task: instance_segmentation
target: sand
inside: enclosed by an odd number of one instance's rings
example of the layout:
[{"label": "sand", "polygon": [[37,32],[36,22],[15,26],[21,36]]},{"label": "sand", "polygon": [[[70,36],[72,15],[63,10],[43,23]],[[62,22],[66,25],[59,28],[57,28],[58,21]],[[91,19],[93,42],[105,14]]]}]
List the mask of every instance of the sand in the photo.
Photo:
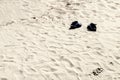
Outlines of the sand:
[{"label": "sand", "polygon": [[[120,80],[120,0],[0,0],[0,80]],[[69,30],[70,24],[74,21],[79,21],[82,25],[82,27],[74,30]],[[92,22],[97,24],[97,31],[93,32],[87,31],[87,26]],[[100,74],[96,76],[91,73],[99,67],[104,69]]]}]

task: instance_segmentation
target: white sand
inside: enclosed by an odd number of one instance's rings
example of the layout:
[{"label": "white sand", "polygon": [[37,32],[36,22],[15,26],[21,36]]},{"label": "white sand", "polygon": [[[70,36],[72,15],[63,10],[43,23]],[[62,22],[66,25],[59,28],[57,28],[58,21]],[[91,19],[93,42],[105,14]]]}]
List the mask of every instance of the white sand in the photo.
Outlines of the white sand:
[{"label": "white sand", "polygon": [[[120,0],[0,0],[0,80],[120,80]],[[82,27],[78,29],[73,30],[69,30],[70,25],[73,20],[76,20],[82,23]],[[97,24],[97,32],[88,32],[86,26],[92,22]],[[91,74],[93,70],[99,67],[105,69],[97,77]],[[65,4],[70,3],[70,6]],[[33,19],[34,16],[37,19]]]}]

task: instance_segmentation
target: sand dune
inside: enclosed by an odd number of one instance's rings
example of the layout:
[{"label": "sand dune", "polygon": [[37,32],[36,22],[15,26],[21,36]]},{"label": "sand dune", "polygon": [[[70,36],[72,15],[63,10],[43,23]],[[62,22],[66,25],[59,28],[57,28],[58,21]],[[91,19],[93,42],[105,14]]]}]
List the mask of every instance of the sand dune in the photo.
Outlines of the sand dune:
[{"label": "sand dune", "polygon": [[[0,80],[120,80],[120,0],[0,0]],[[76,20],[82,23],[82,27],[74,30],[69,30],[70,24]],[[87,31],[87,25],[92,22],[97,24],[97,31],[93,32]],[[98,68],[103,68],[104,70],[96,76],[91,73]]]}]

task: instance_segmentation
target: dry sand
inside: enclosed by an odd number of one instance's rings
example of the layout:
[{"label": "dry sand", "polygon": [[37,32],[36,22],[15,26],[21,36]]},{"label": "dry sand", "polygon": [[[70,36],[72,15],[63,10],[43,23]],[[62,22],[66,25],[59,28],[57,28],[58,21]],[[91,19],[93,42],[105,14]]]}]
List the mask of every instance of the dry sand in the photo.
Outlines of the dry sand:
[{"label": "dry sand", "polygon": [[[0,80],[120,80],[120,0],[0,0]],[[79,21],[83,25],[81,28],[73,30],[69,30],[70,25],[73,20]],[[88,32],[86,26],[92,22],[97,24],[97,32]],[[105,70],[97,76],[93,76],[92,71],[99,67]]]}]

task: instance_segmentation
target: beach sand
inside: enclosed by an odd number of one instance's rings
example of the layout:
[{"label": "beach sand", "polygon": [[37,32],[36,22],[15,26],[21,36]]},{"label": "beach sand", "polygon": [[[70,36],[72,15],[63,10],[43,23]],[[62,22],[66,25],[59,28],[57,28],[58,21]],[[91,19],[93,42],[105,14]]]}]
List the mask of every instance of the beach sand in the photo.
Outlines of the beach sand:
[{"label": "beach sand", "polygon": [[[0,0],[0,80],[120,80],[120,0]],[[70,24],[74,21],[79,21],[82,25],[82,27],[74,30],[69,30]],[[97,31],[95,32],[87,31],[87,26],[92,22],[97,24]],[[97,75],[93,75],[92,72],[98,68],[103,68],[103,71]]]}]

